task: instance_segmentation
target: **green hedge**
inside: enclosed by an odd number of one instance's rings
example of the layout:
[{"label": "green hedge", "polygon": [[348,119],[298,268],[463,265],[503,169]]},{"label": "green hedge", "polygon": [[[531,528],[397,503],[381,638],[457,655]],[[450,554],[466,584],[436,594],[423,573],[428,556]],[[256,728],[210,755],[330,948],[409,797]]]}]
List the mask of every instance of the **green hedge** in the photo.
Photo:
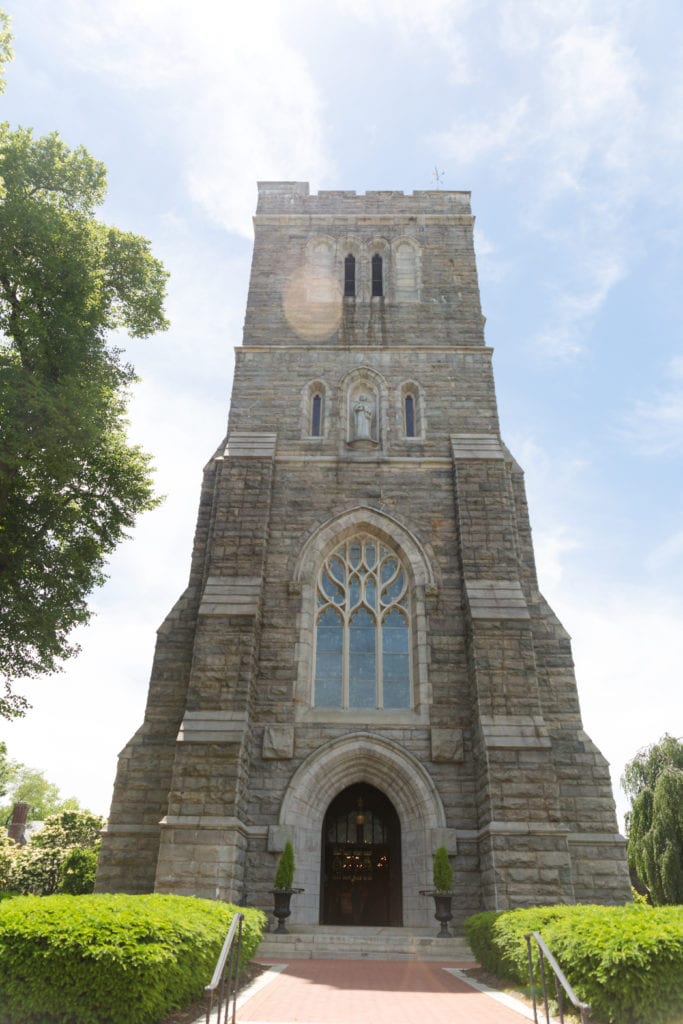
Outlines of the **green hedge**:
[{"label": "green hedge", "polygon": [[654,908],[630,905],[621,907],[577,905],[543,907],[476,915],[465,922],[467,936],[474,954],[483,966],[500,976],[522,983],[528,983],[528,960],[524,934],[530,931],[539,931],[581,1000],[591,1003],[594,1019],[619,1024],[683,1024],[683,906]]},{"label": "green hedge", "polygon": [[[204,986],[209,982],[230,923],[237,908],[228,904],[188,897],[153,895],[58,895],[46,897],[23,896],[0,902],[0,1024],[155,1024],[174,1010],[202,997]],[[242,964],[254,956],[266,920],[260,911],[246,910],[243,935]]]}]

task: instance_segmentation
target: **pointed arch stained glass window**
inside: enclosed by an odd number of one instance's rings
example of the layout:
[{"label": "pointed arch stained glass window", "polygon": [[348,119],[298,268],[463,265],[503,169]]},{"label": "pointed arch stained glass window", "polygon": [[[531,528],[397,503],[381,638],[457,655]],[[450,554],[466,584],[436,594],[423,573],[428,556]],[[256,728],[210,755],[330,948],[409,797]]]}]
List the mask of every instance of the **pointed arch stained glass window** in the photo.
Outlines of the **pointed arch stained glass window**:
[{"label": "pointed arch stained glass window", "polygon": [[319,707],[354,709],[407,708],[411,706],[410,660],[410,595],[406,571],[396,553],[369,535],[360,535],[347,540],[325,558],[318,574],[315,644],[314,704]]}]

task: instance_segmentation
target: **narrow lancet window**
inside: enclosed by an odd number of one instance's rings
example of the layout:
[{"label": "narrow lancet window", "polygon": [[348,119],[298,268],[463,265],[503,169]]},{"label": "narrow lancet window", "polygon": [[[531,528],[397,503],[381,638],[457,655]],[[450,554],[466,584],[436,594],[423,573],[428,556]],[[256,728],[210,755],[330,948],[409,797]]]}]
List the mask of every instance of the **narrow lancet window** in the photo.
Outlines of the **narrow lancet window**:
[{"label": "narrow lancet window", "polygon": [[344,297],[355,297],[356,292],[355,279],[356,261],[354,255],[350,254],[346,256],[344,266],[345,275],[344,280]]},{"label": "narrow lancet window", "polygon": [[415,400],[413,394],[406,394],[404,402],[405,437],[416,437],[415,426]]},{"label": "narrow lancet window", "polygon": [[375,254],[372,258],[371,264],[372,270],[372,297],[383,296],[383,275],[382,258],[379,254]]},{"label": "narrow lancet window", "polygon": [[322,433],[322,395],[316,392],[312,397],[311,406],[311,413],[310,434],[314,437],[320,437]]}]

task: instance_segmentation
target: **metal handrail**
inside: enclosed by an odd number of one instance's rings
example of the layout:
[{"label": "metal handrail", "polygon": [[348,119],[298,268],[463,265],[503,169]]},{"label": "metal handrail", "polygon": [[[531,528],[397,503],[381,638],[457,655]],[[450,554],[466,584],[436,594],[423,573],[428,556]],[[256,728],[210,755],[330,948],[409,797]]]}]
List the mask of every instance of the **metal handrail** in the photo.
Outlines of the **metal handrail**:
[{"label": "metal handrail", "polygon": [[[230,1004],[232,1000],[232,1024],[235,1024],[238,981],[241,951],[243,914],[235,913],[216,965],[211,981],[204,989],[207,999],[206,1024],[227,1024],[229,1014]],[[216,1019],[211,1022],[215,998],[217,998]]]},{"label": "metal handrail", "polygon": [[527,946],[530,981],[535,1024],[539,1024],[537,1012],[536,987],[534,977],[532,950],[532,939],[536,942],[538,949],[540,973],[546,1024],[551,1024],[546,978],[545,963],[549,963],[554,975],[555,993],[558,1006],[561,1024],[565,1024],[563,991],[572,1004],[580,1013],[581,1024],[588,1024],[591,1012],[590,1005],[579,1000],[553,955],[538,932],[531,932],[524,935]]}]

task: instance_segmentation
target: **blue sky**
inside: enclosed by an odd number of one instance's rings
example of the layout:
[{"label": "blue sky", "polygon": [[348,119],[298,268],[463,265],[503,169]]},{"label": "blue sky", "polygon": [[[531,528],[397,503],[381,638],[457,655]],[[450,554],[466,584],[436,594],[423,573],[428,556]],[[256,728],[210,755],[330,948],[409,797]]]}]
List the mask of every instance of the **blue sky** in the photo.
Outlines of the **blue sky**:
[{"label": "blue sky", "polygon": [[0,724],[12,756],[44,771],[63,791],[103,814],[108,810],[118,751],[142,720],[156,629],[186,584],[202,466],[224,434],[232,377],[233,349],[241,340],[257,179],[305,179],[318,189],[429,189],[439,168],[443,188],[471,190],[482,300],[494,362],[503,437],[525,470],[541,588],[572,636],[585,728],[610,760],[620,812],[626,806],[617,782],[627,759],[666,732],[683,736],[683,486],[683,313],[681,302],[683,183],[683,9],[676,0],[374,0],[266,0],[235,10],[211,0],[116,0],[6,0],[13,20],[15,54],[0,117],[45,132],[57,129],[69,145],[83,144],[109,167],[109,195],[102,218],[148,237],[171,273],[168,310],[174,326],[163,336],[128,344],[128,355],[142,377],[131,404],[131,436],[154,454],[164,507],[147,515],[111,561],[109,583],[91,599],[97,617],[79,635],[83,653],[58,676],[25,684],[34,708],[24,721]]}]

